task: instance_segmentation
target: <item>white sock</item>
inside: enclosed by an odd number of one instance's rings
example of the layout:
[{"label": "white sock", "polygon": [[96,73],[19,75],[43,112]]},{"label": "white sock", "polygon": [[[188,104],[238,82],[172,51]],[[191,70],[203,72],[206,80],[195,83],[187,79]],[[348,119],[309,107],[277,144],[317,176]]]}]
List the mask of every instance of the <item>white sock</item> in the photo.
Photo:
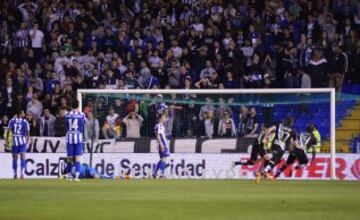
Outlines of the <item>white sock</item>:
[{"label": "white sock", "polygon": [[265,169],[264,170],[266,174],[268,172],[271,171],[271,169],[272,169],[270,165],[267,165]]}]

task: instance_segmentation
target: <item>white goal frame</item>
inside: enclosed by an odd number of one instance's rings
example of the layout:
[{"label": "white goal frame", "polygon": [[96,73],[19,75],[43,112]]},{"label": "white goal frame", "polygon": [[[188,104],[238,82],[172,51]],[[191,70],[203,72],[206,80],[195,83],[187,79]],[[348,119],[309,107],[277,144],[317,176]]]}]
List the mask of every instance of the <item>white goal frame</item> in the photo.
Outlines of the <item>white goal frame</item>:
[{"label": "white goal frame", "polygon": [[201,90],[193,89],[186,90],[184,89],[154,89],[150,90],[144,89],[119,90],[109,89],[81,89],[77,90],[77,98],[79,102],[79,108],[82,109],[82,94],[106,94],[110,93],[125,94],[278,94],[301,93],[305,94],[312,93],[328,93],[330,97],[330,152],[331,180],[336,180],[336,171],[335,173],[336,165],[335,155],[336,153],[336,123],[335,119],[336,103],[336,94],[334,88],[310,88],[306,89],[302,88],[298,88],[294,89],[222,89],[224,90],[216,89],[199,89]]}]

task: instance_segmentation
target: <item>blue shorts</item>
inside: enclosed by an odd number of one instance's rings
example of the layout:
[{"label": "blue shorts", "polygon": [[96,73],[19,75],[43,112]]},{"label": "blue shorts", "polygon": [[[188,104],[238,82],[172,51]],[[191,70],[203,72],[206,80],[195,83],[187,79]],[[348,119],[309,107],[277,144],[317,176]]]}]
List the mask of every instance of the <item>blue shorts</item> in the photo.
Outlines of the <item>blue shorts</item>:
[{"label": "blue shorts", "polygon": [[95,169],[91,167],[92,168],[88,167],[86,170],[86,178],[95,178],[96,174],[96,170]]},{"label": "blue shorts", "polygon": [[168,148],[165,147],[164,151],[160,152],[160,148],[159,150],[159,154],[160,158],[170,157],[168,156],[170,156],[170,152],[169,152]]},{"label": "blue shorts", "polygon": [[83,148],[84,144],[83,143],[79,143],[77,144],[67,144],[67,155],[68,157],[81,156],[83,153]]},{"label": "blue shorts", "polygon": [[80,173],[79,178],[95,178],[96,174],[96,170],[94,168],[90,167],[86,164],[82,164],[80,169]]},{"label": "blue shorts", "polygon": [[18,146],[12,146],[12,153],[15,154],[25,153],[26,151],[26,144]]}]

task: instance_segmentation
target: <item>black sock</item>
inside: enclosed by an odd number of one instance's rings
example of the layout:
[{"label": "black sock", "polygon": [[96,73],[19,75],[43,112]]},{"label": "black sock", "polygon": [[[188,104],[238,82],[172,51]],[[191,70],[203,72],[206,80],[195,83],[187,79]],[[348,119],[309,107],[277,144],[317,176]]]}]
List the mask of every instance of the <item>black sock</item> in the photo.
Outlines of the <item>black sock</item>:
[{"label": "black sock", "polygon": [[245,160],[247,161],[237,161],[233,164],[238,165],[254,165],[255,163],[256,162],[249,160]]},{"label": "black sock", "polygon": [[277,172],[275,176],[277,177],[280,176],[281,173],[285,170],[286,170],[287,166],[285,163]]}]

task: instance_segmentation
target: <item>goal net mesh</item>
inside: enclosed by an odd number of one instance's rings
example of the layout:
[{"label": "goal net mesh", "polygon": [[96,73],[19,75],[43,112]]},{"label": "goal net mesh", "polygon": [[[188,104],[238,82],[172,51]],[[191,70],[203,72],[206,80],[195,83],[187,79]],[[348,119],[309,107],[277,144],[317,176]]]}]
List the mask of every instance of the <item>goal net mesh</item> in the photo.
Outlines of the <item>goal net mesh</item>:
[{"label": "goal net mesh", "polygon": [[[295,128],[298,134],[305,132],[308,124],[313,123],[320,132],[323,143],[328,143],[330,136],[330,93],[319,93],[261,94],[219,94],[215,93],[203,94],[160,94],[133,94],[130,90],[126,93],[116,91],[107,93],[83,93],[81,97],[83,112],[92,112],[95,118],[99,119],[100,129],[100,139],[115,139],[120,142],[129,138],[137,138],[141,146],[141,139],[145,139],[143,148],[147,148],[145,138],[154,138],[154,133],[153,129],[156,122],[156,115],[160,105],[166,104],[167,108],[168,121],[166,125],[166,135],[173,140],[185,138],[212,139],[220,138],[224,139],[229,138],[247,139],[256,137],[262,127],[267,127],[282,120],[288,116],[292,116],[295,120]],[[343,97],[337,103],[336,124],[347,114],[345,110],[356,103],[351,98]],[[322,148],[322,152],[329,152],[329,146],[325,144]],[[240,152],[246,150],[246,146],[241,146]]]}]

